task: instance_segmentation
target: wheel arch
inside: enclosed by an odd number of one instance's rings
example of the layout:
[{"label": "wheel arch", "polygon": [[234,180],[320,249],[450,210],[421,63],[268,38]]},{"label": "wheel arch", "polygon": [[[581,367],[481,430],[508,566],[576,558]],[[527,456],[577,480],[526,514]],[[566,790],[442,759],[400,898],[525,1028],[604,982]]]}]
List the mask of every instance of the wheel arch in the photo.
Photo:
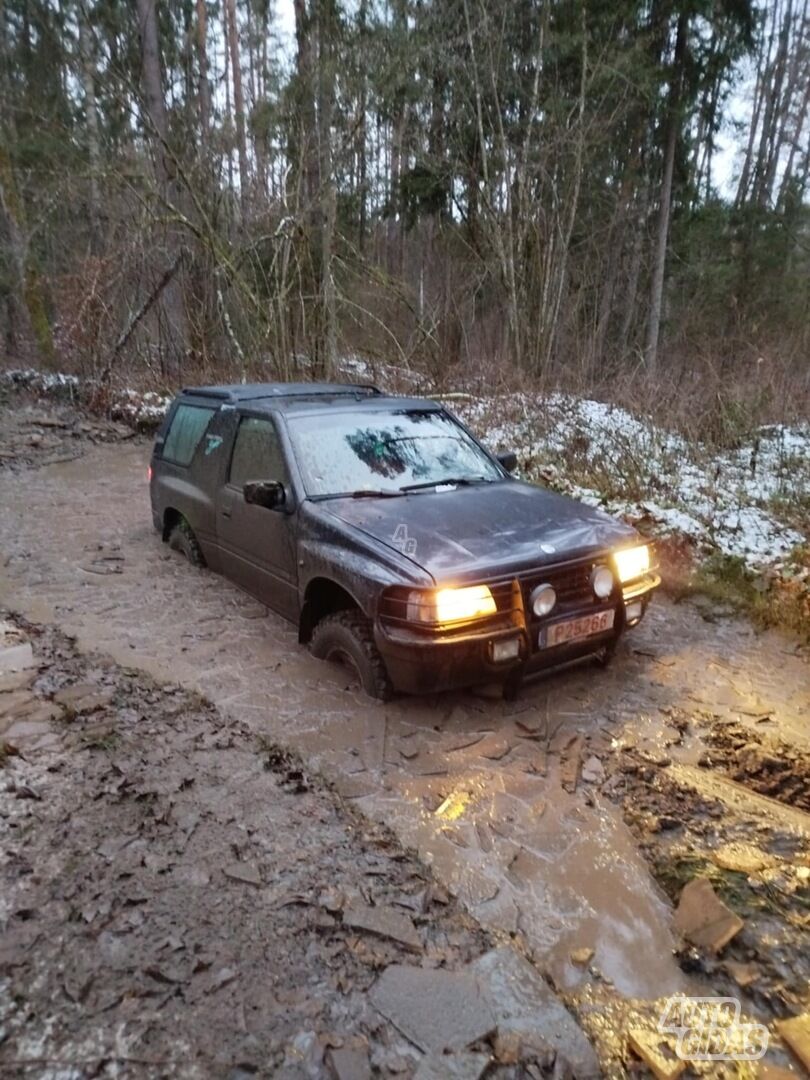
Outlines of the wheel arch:
[{"label": "wheel arch", "polygon": [[363,611],[363,607],[351,591],[333,579],[325,576],[318,576],[309,581],[306,587],[299,622],[299,643],[306,644],[310,641],[314,628],[323,617],[344,610],[354,610]]}]

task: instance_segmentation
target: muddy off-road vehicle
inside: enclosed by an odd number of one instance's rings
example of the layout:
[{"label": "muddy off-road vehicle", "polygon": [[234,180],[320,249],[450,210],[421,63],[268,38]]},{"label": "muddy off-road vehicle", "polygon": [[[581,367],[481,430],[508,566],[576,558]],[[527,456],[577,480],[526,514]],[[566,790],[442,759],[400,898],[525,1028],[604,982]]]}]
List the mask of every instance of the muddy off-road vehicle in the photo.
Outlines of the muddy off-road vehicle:
[{"label": "muddy off-road vehicle", "polygon": [[367,694],[384,699],[394,690],[418,693],[499,681],[512,693],[525,674],[591,655],[607,660],[623,631],[639,622],[660,579],[652,570],[650,549],[630,527],[576,501],[513,478],[515,454],[492,455],[444,406],[430,401],[387,396],[366,385],[264,384],[185,388],[174,401],[157,436],[149,471],[153,521],[165,541],[195,564],[216,570],[298,626],[299,638],[318,657],[353,666]]}]

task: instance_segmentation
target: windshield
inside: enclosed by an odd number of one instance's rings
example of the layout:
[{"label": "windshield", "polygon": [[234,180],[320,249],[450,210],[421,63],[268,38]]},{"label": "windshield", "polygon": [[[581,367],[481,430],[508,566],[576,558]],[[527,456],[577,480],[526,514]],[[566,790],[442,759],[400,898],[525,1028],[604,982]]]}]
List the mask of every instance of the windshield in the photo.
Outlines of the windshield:
[{"label": "windshield", "polygon": [[377,492],[398,492],[409,486],[444,482],[489,481],[503,478],[497,468],[457,423],[447,415],[433,410],[392,410],[387,412],[365,410],[290,417],[288,425],[306,490],[309,496],[321,496]]}]

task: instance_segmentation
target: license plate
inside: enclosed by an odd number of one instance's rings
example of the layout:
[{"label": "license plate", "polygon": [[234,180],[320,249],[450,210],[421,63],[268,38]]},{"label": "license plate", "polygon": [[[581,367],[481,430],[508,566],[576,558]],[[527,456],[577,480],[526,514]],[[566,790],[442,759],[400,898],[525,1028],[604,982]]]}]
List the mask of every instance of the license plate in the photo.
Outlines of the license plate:
[{"label": "license plate", "polygon": [[608,631],[613,627],[615,613],[613,609],[568,620],[557,623],[541,631],[538,643],[539,647],[550,647],[579,640]]}]

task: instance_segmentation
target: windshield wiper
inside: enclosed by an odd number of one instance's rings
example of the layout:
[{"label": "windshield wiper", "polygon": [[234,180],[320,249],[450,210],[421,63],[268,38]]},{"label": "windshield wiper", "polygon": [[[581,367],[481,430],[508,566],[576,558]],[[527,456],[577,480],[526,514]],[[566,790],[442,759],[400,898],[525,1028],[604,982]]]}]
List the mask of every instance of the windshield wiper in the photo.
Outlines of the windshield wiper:
[{"label": "windshield wiper", "polygon": [[433,487],[450,486],[469,486],[480,482],[488,483],[493,482],[482,476],[474,477],[446,478],[445,479],[421,482],[404,486],[401,491],[405,492]]},{"label": "windshield wiper", "polygon": [[349,497],[357,499],[362,498],[390,498],[402,496],[402,491],[398,490],[366,489],[360,489],[337,497]]}]

